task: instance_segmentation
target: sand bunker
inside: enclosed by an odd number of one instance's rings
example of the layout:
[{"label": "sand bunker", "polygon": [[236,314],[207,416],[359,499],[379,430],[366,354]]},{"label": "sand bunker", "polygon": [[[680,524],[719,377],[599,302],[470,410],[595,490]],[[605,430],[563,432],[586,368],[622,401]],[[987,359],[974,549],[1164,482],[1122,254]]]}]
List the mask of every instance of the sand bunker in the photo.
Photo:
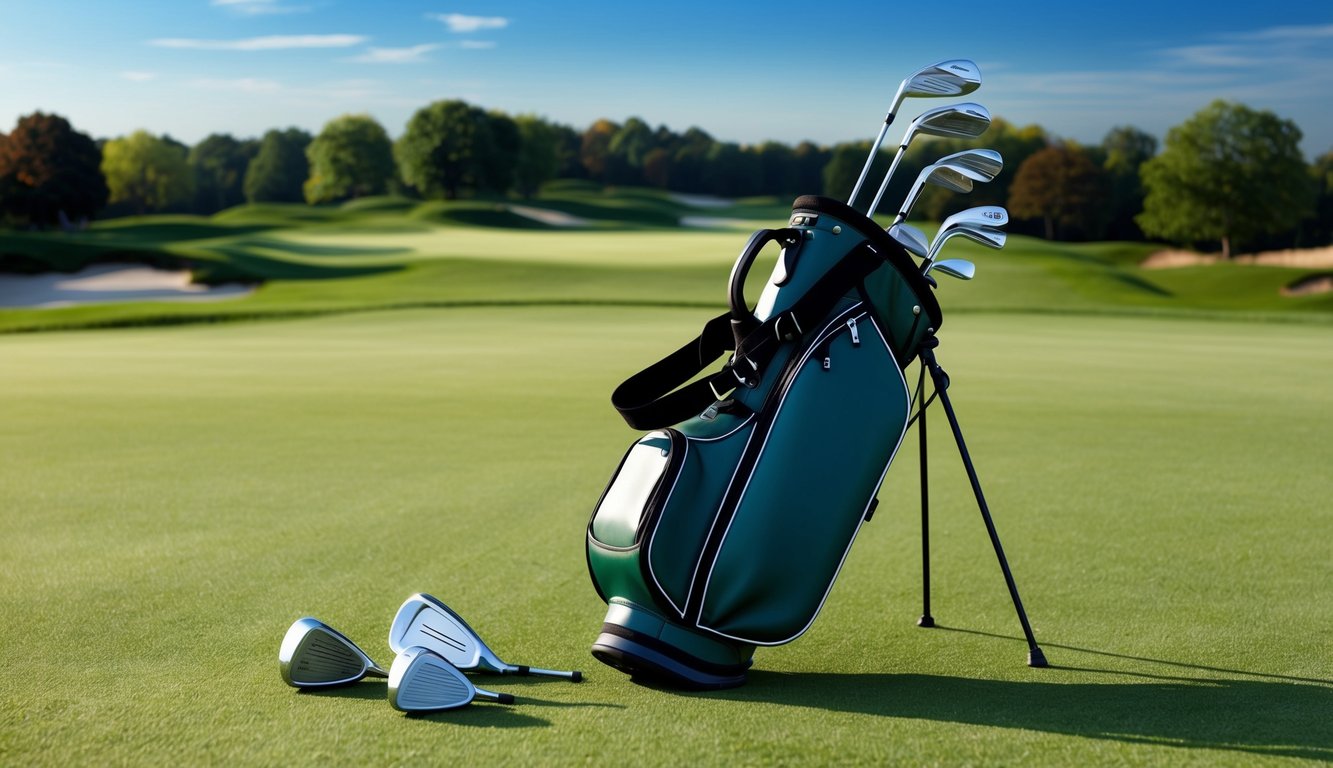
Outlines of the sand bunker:
[{"label": "sand bunker", "polygon": [[213,301],[243,297],[253,292],[253,287],[236,284],[208,286],[191,283],[189,271],[167,271],[139,265],[103,264],[88,267],[76,273],[48,273],[36,275],[0,274],[0,308],[54,308],[86,304],[137,301]]},{"label": "sand bunker", "polygon": [[[1274,251],[1240,255],[1233,258],[1232,263],[1265,266],[1275,266],[1314,269],[1333,268],[1333,246],[1323,248]],[[1188,251],[1172,250],[1164,250],[1153,253],[1141,263],[1142,267],[1150,269],[1170,268],[1212,264],[1221,261],[1220,256],[1216,254],[1200,254]]]},{"label": "sand bunker", "polygon": [[591,225],[590,220],[559,211],[520,205],[508,205],[509,209],[515,214],[538,221],[549,226],[560,227],[579,227]]}]

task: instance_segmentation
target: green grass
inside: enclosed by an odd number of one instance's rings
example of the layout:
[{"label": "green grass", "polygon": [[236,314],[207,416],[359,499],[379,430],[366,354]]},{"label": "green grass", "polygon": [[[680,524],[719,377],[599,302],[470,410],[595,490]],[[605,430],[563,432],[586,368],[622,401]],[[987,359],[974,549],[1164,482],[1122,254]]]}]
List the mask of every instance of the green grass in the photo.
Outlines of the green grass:
[{"label": "green grass", "polygon": [[[1324,463],[1333,417],[1333,358],[1326,328],[1169,320],[975,314],[952,319],[939,354],[1026,603],[1054,669],[1029,670],[1013,613],[955,454],[937,417],[932,444],[935,632],[916,629],[920,569],[913,434],[890,474],[879,513],[865,530],[815,628],[789,646],[759,651],[752,682],[735,691],[690,696],[638,686],[587,656],[604,610],[584,572],[581,531],[631,434],[605,401],[619,379],[693,332],[702,311],[568,307],[408,311],[261,324],[9,336],[0,340],[5,515],[0,520],[0,643],[11,661],[0,674],[0,749],[9,764],[313,763],[606,763],[629,756],[646,763],[1172,764],[1235,765],[1333,759],[1333,674],[1329,666],[1328,542],[1333,536]],[[587,671],[588,683],[487,681],[525,703],[407,719],[389,709],[381,681],[323,694],[297,694],[278,680],[275,651],[288,623],[310,613],[337,626],[386,664],[386,627],[399,602],[414,590],[431,590],[462,612],[507,660]]]}]

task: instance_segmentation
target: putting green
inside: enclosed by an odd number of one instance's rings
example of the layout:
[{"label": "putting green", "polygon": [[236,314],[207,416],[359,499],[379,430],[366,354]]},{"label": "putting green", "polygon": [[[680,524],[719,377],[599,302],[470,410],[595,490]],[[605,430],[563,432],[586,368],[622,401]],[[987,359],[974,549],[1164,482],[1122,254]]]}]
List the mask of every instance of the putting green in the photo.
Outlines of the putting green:
[{"label": "putting green", "polygon": [[[694,333],[708,310],[521,307],[396,311],[275,322],[1,336],[0,641],[8,661],[0,675],[0,754],[6,764],[496,764],[1158,764],[1243,765],[1333,761],[1333,678],[1327,637],[1333,618],[1326,442],[1333,431],[1333,351],[1327,326],[967,313],[946,320],[939,356],[1024,599],[1053,669],[1030,670],[1003,583],[939,411],[931,411],[934,614],[943,629],[918,630],[920,571],[914,430],[890,473],[877,517],[864,529],[818,622],[792,645],[759,651],[750,684],[734,691],[683,695],[636,685],[587,655],[604,611],[585,574],[582,535],[588,513],[633,435],[606,402],[617,381]],[[409,719],[389,709],[382,680],[306,695],[281,684],[275,654],[288,624],[305,614],[330,622],[387,665],[386,628],[403,597],[429,590],[458,610],[506,661],[586,671],[585,684],[488,678],[482,685],[522,700]]]}]

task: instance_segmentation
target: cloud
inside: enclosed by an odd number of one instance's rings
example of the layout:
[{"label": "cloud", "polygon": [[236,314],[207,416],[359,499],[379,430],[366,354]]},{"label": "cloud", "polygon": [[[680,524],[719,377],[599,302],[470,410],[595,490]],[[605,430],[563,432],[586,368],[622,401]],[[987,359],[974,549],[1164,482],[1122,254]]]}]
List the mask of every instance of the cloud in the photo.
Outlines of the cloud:
[{"label": "cloud", "polygon": [[121,78],[134,82],[144,82],[156,79],[157,73],[142,71],[124,71],[119,73]]},{"label": "cloud", "polygon": [[225,91],[234,91],[253,94],[264,93],[272,93],[282,90],[282,86],[276,81],[258,78],[240,78],[236,79],[200,79],[193,81],[192,85],[203,89]]},{"label": "cloud", "polygon": [[275,0],[211,0],[211,5],[225,8],[236,13],[244,15],[269,15],[308,12],[312,9],[308,6],[291,6],[281,5]]},{"label": "cloud", "polygon": [[460,47],[464,49],[492,49],[496,47],[496,43],[492,41],[464,40],[460,42]]},{"label": "cloud", "polygon": [[150,40],[149,44],[158,47],[197,50],[223,50],[244,51],[350,47],[362,44],[368,39],[363,35],[333,34],[331,35],[294,35],[268,36],[230,40],[215,40],[184,38],[165,38]]},{"label": "cloud", "polygon": [[347,60],[351,62],[381,64],[379,63],[395,64],[418,63],[428,61],[426,54],[441,47],[439,44],[424,44],[405,48],[382,48],[370,47],[365,53]]},{"label": "cloud", "polygon": [[507,27],[509,23],[509,19],[501,17],[486,17],[472,16],[453,13],[449,14],[428,14],[427,18],[439,21],[445,24],[452,33],[467,34],[483,30],[500,29]]}]

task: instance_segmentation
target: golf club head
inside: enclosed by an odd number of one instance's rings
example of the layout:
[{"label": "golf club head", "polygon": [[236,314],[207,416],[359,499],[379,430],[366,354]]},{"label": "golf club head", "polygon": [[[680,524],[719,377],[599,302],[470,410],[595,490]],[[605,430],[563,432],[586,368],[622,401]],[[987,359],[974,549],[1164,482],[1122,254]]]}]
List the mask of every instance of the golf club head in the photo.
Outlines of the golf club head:
[{"label": "golf club head", "polygon": [[927,273],[933,270],[963,280],[971,280],[975,275],[975,266],[972,262],[962,259],[945,259],[931,264],[927,269]]},{"label": "golf club head", "polygon": [[906,250],[910,253],[920,258],[925,258],[929,250],[929,243],[922,231],[906,223],[897,223],[888,228],[887,233]]},{"label": "golf club head", "polygon": [[369,675],[380,677],[389,676],[366,653],[338,631],[314,618],[306,617],[297,620],[288,630],[280,646],[279,659],[281,677],[288,685],[299,688],[324,688],[354,683]]},{"label": "golf club head", "polygon": [[945,243],[954,237],[961,236],[990,248],[999,249],[1004,247],[1007,237],[1004,231],[987,226],[971,224],[956,224],[947,229],[942,227],[931,247],[928,257],[928,262],[924,271],[928,272]]},{"label": "golf club head", "polygon": [[918,200],[926,184],[940,186],[957,193],[968,193],[972,191],[977,173],[964,168],[943,165],[936,162],[922,170],[913,184],[902,204],[895,220],[895,225],[904,221]]},{"label": "golf club head", "polygon": [[460,670],[474,670],[499,674],[539,675],[564,678],[576,682],[582,682],[582,672],[550,670],[505,663],[493,652],[463,618],[438,599],[426,593],[416,593],[405,601],[394,618],[389,633],[389,646],[396,653],[401,653],[410,646],[423,646],[444,658]]},{"label": "golf club head", "polygon": [[1002,157],[999,152],[989,149],[969,149],[946,156],[937,161],[937,165],[947,166],[970,171],[969,177],[977,181],[989,182],[1002,171],[1004,165]]},{"label": "golf club head", "polygon": [[463,707],[479,697],[507,704],[514,703],[513,695],[496,693],[476,688],[460,670],[444,658],[424,647],[412,646],[399,653],[390,668],[387,687],[389,703],[394,709],[405,712],[435,712]]},{"label": "golf club head", "polygon": [[978,206],[954,214],[945,219],[941,224],[940,231],[944,231],[956,225],[964,225],[997,228],[1006,226],[1009,222],[1009,217],[1006,209],[1000,206]]},{"label": "golf club head", "polygon": [[982,134],[990,126],[991,118],[989,111],[982,105],[970,102],[961,104],[941,106],[927,111],[914,119],[903,142],[905,146],[915,135],[920,134],[952,138],[973,138]]}]

